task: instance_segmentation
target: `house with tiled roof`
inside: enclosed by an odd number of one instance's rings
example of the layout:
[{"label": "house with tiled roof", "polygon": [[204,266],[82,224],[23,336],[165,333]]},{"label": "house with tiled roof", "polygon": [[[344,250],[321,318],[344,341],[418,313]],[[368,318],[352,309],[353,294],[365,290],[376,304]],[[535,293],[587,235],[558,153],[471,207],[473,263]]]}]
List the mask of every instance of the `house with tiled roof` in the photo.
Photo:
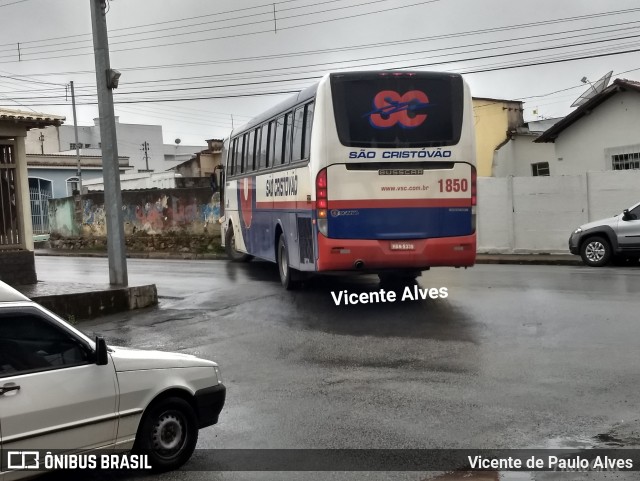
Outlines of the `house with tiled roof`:
[{"label": "house with tiled roof", "polygon": [[0,108],[0,280],[15,284],[27,284],[36,282],[36,278],[29,192],[25,139],[28,129],[61,125],[65,118],[53,115]]},{"label": "house with tiled roof", "polygon": [[631,170],[640,169],[640,82],[624,79],[616,79],[606,88],[589,99],[540,135],[534,142],[553,144],[555,154],[548,167],[551,175],[576,174],[592,171]]}]

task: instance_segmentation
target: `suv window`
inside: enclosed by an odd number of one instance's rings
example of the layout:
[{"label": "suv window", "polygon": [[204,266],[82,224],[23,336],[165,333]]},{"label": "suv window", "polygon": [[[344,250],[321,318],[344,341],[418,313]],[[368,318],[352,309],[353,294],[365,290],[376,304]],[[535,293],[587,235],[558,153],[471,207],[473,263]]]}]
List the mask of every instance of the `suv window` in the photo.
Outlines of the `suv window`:
[{"label": "suv window", "polygon": [[46,370],[85,364],[89,362],[90,352],[79,340],[63,329],[53,324],[47,320],[31,313],[16,313],[18,314],[0,315],[0,377],[11,376],[28,372]]}]

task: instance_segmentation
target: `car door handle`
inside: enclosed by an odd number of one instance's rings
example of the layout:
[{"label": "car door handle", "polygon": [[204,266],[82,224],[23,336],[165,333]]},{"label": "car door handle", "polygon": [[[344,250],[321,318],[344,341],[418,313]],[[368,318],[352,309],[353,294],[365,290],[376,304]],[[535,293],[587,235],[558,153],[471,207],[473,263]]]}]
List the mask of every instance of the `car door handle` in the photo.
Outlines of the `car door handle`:
[{"label": "car door handle", "polygon": [[0,396],[3,395],[8,392],[21,390],[20,389],[20,386],[16,385],[11,385],[13,386],[4,386],[0,387]]}]

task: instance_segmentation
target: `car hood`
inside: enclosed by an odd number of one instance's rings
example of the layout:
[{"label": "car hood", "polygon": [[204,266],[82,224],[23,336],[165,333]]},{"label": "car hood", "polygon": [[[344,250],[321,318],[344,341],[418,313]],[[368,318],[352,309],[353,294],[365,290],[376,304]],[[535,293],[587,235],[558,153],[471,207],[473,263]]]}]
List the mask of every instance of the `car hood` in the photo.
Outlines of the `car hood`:
[{"label": "car hood", "polygon": [[199,358],[193,355],[171,352],[144,350],[134,349],[115,346],[109,346],[110,354],[117,372],[139,370],[177,368],[196,367],[209,367],[218,366],[215,362]]},{"label": "car hood", "polygon": [[606,225],[613,227],[617,224],[619,217],[618,215],[607,218],[598,220],[581,225],[580,228],[584,231],[593,228],[601,226]]}]

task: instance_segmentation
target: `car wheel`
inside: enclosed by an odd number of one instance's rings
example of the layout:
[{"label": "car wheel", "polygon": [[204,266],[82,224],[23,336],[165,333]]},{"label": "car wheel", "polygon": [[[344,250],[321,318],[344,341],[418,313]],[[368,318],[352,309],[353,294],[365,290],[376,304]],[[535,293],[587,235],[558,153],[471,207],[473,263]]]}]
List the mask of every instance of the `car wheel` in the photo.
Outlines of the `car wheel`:
[{"label": "car wheel", "polygon": [[288,290],[292,290],[297,287],[298,283],[296,271],[289,266],[288,252],[284,234],[280,234],[277,252],[277,261],[280,279],[282,286]]},{"label": "car wheel", "polygon": [[595,236],[587,239],[581,246],[581,257],[586,265],[594,267],[600,267],[606,265],[610,260],[612,254],[610,244],[604,237]]},{"label": "car wheel", "polygon": [[142,419],[136,438],[134,449],[136,453],[147,455],[151,466],[154,471],[167,471],[175,469],[183,465],[191,456],[196,446],[198,435],[197,419],[193,408],[188,402],[181,398],[174,397],[165,399],[150,407]]},{"label": "car wheel", "polygon": [[232,262],[247,262],[254,258],[253,256],[240,252],[236,250],[235,234],[233,224],[230,223],[225,235],[225,250],[228,257]]}]

